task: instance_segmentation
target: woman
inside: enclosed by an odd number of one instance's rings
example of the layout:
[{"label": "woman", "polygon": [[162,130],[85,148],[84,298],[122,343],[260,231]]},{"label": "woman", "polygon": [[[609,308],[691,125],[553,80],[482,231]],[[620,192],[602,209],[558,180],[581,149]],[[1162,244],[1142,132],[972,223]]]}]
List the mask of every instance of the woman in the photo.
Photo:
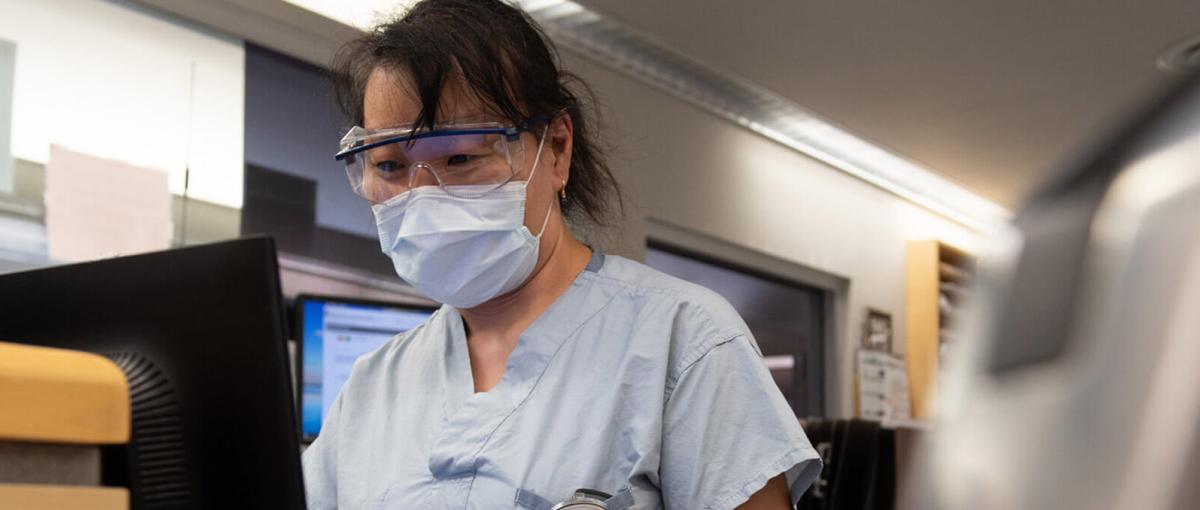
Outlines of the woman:
[{"label": "woman", "polygon": [[728,303],[710,291],[667,276],[632,261],[594,251],[575,238],[564,220],[569,213],[600,221],[617,186],[596,148],[581,108],[542,33],[521,11],[495,0],[427,0],[343,49],[334,66],[340,102],[358,126],[346,134],[337,157],[344,162],[354,190],[373,204],[383,251],[391,258],[400,277],[445,305],[426,322],[359,360],[324,422],[321,436],[303,455],[310,508],[549,508],[582,487],[610,494],[608,508],[790,508],[820,470],[820,462],[764,366],[750,332]]}]

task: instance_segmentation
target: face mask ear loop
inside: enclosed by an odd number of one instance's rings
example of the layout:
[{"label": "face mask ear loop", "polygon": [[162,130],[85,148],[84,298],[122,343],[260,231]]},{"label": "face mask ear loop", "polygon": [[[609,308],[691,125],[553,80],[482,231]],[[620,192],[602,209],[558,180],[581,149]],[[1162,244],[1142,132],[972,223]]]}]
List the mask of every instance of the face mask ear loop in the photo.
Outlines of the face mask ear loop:
[{"label": "face mask ear loop", "polygon": [[539,239],[541,238],[545,231],[545,229],[548,224],[548,220],[553,207],[552,208],[553,202],[551,205],[547,207],[547,212],[544,218],[543,223],[538,233],[535,237]]},{"label": "face mask ear loop", "polygon": [[542,137],[540,138],[530,175],[526,181],[526,187],[530,181],[531,182],[537,170],[545,139],[548,133],[549,126],[547,126],[543,133]]},{"label": "face mask ear loop", "polygon": [[[529,182],[531,182],[536,172],[546,137],[548,134],[549,127],[547,125],[539,142],[532,169],[529,178],[526,182],[526,189],[528,186]],[[544,234],[552,208],[553,207],[548,207],[541,227],[538,234],[535,237],[539,239]]]}]

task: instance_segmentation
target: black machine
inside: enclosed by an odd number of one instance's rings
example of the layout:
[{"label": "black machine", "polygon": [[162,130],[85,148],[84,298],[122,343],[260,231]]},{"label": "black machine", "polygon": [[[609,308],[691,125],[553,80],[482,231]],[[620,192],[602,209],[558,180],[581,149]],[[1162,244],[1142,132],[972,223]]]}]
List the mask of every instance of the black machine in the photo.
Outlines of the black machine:
[{"label": "black machine", "polygon": [[102,453],[104,484],[129,487],[133,509],[202,508],[304,508],[299,440],[288,370],[284,318],[274,242],[260,237],[10,274],[0,275],[0,340],[94,352],[109,357],[125,371],[131,392],[132,432],[130,444],[106,448]]}]

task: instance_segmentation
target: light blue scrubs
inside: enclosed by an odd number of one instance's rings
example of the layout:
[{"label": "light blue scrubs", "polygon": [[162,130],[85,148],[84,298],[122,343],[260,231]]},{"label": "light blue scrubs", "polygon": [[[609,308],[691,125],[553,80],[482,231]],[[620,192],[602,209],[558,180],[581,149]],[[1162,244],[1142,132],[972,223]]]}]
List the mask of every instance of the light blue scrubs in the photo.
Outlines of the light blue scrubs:
[{"label": "light blue scrubs", "polygon": [[462,318],[454,308],[444,306],[420,327],[402,334],[358,361],[327,416],[319,437],[302,456],[309,509],[546,509],[584,487],[615,494],[609,509],[731,509],[742,503],[774,477],[785,472],[794,503],[820,471],[820,461],[770,375],[747,326],[725,300],[709,290],[666,275],[628,259],[596,253],[570,288],[521,336],[500,382],[490,391],[475,394]]}]

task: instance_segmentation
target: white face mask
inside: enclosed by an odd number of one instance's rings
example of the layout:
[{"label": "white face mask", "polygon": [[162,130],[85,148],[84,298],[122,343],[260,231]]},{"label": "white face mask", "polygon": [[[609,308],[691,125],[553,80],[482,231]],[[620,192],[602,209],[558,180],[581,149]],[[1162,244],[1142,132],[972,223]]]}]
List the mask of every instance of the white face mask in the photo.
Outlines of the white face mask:
[{"label": "white face mask", "polygon": [[[529,278],[537,262],[541,237],[545,230],[552,206],[548,209],[540,231],[535,237],[524,224],[527,188],[536,171],[545,138],[544,134],[539,143],[529,180],[510,182],[477,198],[464,198],[451,195],[439,186],[426,186],[407,191],[373,207],[383,252],[392,259],[397,275],[431,299],[459,308],[470,308],[518,288]],[[475,186],[455,186],[466,192]]]}]

